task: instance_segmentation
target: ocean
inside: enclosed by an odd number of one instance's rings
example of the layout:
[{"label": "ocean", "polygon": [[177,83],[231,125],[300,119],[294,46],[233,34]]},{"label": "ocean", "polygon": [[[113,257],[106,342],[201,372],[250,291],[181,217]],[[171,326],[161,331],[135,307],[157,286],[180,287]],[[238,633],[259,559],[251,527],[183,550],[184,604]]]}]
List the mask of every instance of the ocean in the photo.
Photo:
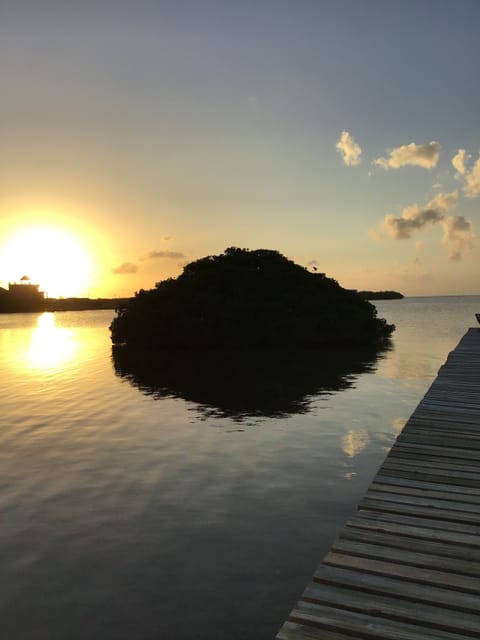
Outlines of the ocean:
[{"label": "ocean", "polygon": [[113,311],[0,315],[0,506],[2,526],[0,532],[0,633],[10,640],[101,638],[105,640],[191,640],[272,640],[347,517],[352,513],[401,428],[430,385],[447,356],[470,326],[475,326],[474,311],[480,311],[480,295],[377,301],[378,315],[397,325],[391,348],[380,352],[327,349],[306,354],[156,354],[142,359],[111,349],[108,327]]}]

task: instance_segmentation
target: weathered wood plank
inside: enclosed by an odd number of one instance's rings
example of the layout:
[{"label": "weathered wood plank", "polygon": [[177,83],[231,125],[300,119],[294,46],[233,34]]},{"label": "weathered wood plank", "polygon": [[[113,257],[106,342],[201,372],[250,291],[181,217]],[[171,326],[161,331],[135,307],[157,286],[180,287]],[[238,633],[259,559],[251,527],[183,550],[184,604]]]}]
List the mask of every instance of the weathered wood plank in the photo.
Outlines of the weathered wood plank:
[{"label": "weathered wood plank", "polygon": [[393,503],[389,501],[380,499],[372,499],[365,497],[359,504],[361,509],[375,511],[379,511],[404,515],[412,515],[431,520],[443,520],[460,523],[467,523],[480,525],[480,514],[474,514],[463,511],[454,511],[446,509],[427,507],[423,507],[412,505]]},{"label": "weathered wood plank", "polygon": [[427,469],[423,470],[414,468],[410,469],[401,469],[389,467],[384,467],[381,471],[391,477],[395,477],[444,484],[449,483],[457,487],[465,487],[480,488],[480,476],[473,474],[470,475],[457,473],[453,477],[443,470],[431,470]]},{"label": "weathered wood plank", "polygon": [[[297,605],[291,614],[291,620],[323,629],[339,630],[353,635],[358,638],[385,640],[425,640],[425,630],[410,624],[397,622],[393,620],[386,620],[376,616],[370,616],[363,614],[301,601]],[[464,635],[434,629],[430,630],[429,637],[438,640],[464,640]]]},{"label": "weathered wood plank", "polygon": [[400,514],[396,512],[390,513],[383,511],[376,511],[365,509],[359,509],[356,514],[358,518],[366,518],[372,520],[376,520],[423,527],[427,528],[460,533],[468,533],[480,536],[480,526],[465,523],[461,523],[445,520],[437,520],[411,515]]},{"label": "weathered wood plank", "polygon": [[466,496],[480,496],[480,489],[443,483],[398,477],[390,475],[382,469],[379,474],[375,476],[374,481],[384,484],[389,484],[393,486],[408,487],[414,487],[420,489],[428,489],[456,494],[460,493]]},{"label": "weathered wood plank", "polygon": [[[385,546],[371,542],[361,542],[342,537],[334,542],[331,548],[332,552],[346,555],[396,563],[412,567],[417,567],[451,573],[463,576],[480,577],[480,563],[471,560],[465,561],[458,558],[452,558],[440,555],[435,555],[432,548],[431,553],[418,552],[403,548],[401,549],[391,546]],[[480,590],[480,580],[478,580],[478,587]]]},{"label": "weathered wood plank", "polygon": [[471,504],[444,499],[440,500],[433,498],[395,494],[369,489],[367,495],[367,499],[387,501],[399,504],[406,504],[437,509],[475,513],[480,515],[480,505],[476,504]]},{"label": "weathered wood plank", "polygon": [[412,601],[400,599],[396,596],[392,597],[387,590],[385,594],[374,594],[342,586],[322,584],[312,582],[308,585],[300,600],[365,614],[371,616],[376,616],[410,624],[413,624],[455,633],[461,632],[475,637],[480,627],[480,616],[478,612],[472,613],[453,611],[434,604],[431,599],[428,604],[417,603],[412,607]]},{"label": "weathered wood plank", "polygon": [[418,460],[414,457],[408,457],[388,456],[382,468],[395,467],[411,467],[423,469],[435,469],[452,472],[470,473],[476,475],[478,468],[475,464],[461,463],[461,461],[450,462],[445,460],[436,462],[434,461],[422,459]]},{"label": "weathered wood plank", "polygon": [[397,534],[402,536],[408,541],[416,538],[428,541],[435,541],[447,543],[451,543],[460,551],[462,547],[467,547],[466,553],[468,553],[474,548],[480,548],[480,535],[473,533],[467,533],[462,530],[446,530],[442,528],[432,528],[428,522],[426,527],[421,524],[412,524],[413,518],[403,518],[409,522],[398,522],[382,518],[382,514],[372,514],[372,518],[364,517],[356,517],[348,520],[342,532],[350,528],[362,529],[392,534]]},{"label": "weathered wood plank", "polygon": [[320,629],[310,626],[288,621],[286,621],[276,636],[278,640],[352,640],[352,636],[349,634],[347,635],[326,629]]},{"label": "weathered wood plank", "polygon": [[411,461],[416,464],[420,462],[427,465],[435,465],[435,466],[448,469],[453,465],[464,468],[471,467],[467,470],[475,472],[478,469],[479,461],[469,459],[451,458],[440,457],[415,453],[407,453],[404,451],[400,451],[395,448],[395,450],[391,450],[388,456],[388,461],[394,463],[399,463]]},{"label": "weathered wood plank", "polygon": [[[370,528],[366,529],[345,526],[340,535],[340,540],[348,539],[352,541],[378,545],[419,553],[438,555],[468,562],[467,575],[470,571],[472,561],[475,564],[480,564],[480,548],[467,547],[459,545],[452,541],[448,542],[439,542],[409,537],[400,534],[386,533],[375,531]],[[455,563],[455,570],[458,570],[458,565]],[[332,549],[337,547],[332,546]]]},{"label": "weathered wood plank", "polygon": [[451,590],[480,595],[480,580],[478,579],[433,569],[428,569],[420,567],[413,567],[386,561],[348,555],[329,551],[324,558],[324,563],[339,567],[350,568],[376,574],[438,587],[443,587]]},{"label": "weathered wood plank", "polygon": [[457,503],[463,503],[475,505],[480,505],[480,496],[471,495],[455,492],[450,492],[431,490],[423,488],[422,489],[408,486],[401,486],[374,482],[368,487],[368,492],[378,492],[397,495],[415,496],[450,501],[454,501]]},{"label": "weathered wood plank", "polygon": [[443,608],[460,612],[473,613],[479,613],[478,596],[418,583],[413,581],[407,582],[383,575],[378,575],[353,569],[321,564],[317,569],[313,578],[314,582],[320,584],[336,585],[369,594],[384,596],[386,594],[411,603],[418,603],[429,604],[434,603]]},{"label": "weathered wood plank", "polygon": [[480,461],[480,452],[462,449],[458,449],[455,447],[448,448],[435,446],[428,444],[419,444],[403,442],[399,442],[397,441],[392,448],[391,452],[396,451],[409,452],[407,451],[429,454],[449,459],[450,458],[457,458],[467,460],[471,459],[472,460]]}]

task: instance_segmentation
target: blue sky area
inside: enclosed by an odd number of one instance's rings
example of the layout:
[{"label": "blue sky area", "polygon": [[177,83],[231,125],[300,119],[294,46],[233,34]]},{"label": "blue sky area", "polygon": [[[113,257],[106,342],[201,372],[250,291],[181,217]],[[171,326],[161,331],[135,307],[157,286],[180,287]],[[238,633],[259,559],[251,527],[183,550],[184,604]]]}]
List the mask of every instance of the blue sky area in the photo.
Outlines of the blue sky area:
[{"label": "blue sky area", "polygon": [[410,295],[479,293],[480,253],[474,233],[480,228],[480,109],[479,46],[480,3],[476,0],[423,0],[397,2],[385,0],[210,1],[146,1],[63,2],[3,0],[0,9],[0,131],[3,149],[0,172],[0,283],[16,277],[8,251],[13,233],[28,226],[60,228],[80,239],[91,260],[83,292],[90,295],[128,295],[165,277],[178,274],[186,262],[234,246],[277,249],[305,266],[315,266],[349,288],[396,289]]}]

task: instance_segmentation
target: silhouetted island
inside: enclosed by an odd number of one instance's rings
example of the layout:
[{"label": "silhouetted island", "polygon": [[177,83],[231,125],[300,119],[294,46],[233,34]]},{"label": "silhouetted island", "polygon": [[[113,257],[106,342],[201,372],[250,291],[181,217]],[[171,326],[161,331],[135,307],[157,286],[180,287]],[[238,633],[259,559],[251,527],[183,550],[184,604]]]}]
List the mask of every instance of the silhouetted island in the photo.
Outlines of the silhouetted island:
[{"label": "silhouetted island", "polygon": [[376,308],[356,292],[342,288],[335,280],[320,273],[313,273],[273,250],[250,250],[231,247],[219,255],[205,257],[187,265],[180,276],[156,283],[155,289],[139,291],[119,310],[110,327],[112,342],[116,344],[125,343],[130,346],[190,349],[241,349],[302,348],[338,344],[372,344],[387,340],[395,328],[376,316]]},{"label": "silhouetted island", "polygon": [[379,300],[400,299],[404,298],[403,294],[398,292],[389,290],[381,291],[362,291],[364,290],[358,292],[362,297],[368,300]]}]

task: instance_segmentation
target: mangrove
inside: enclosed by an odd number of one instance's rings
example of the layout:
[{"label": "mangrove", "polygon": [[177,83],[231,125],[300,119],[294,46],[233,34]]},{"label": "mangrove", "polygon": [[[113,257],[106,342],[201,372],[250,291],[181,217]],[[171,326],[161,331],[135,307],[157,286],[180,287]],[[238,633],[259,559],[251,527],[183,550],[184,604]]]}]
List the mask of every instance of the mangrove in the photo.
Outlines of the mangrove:
[{"label": "mangrove", "polygon": [[375,307],[356,292],[342,288],[337,281],[321,273],[313,273],[274,250],[261,249],[253,250],[230,247],[221,254],[204,257],[185,266],[180,276],[159,282],[150,290],[140,290],[119,309],[110,326],[112,342],[136,347],[194,349],[248,349],[307,348],[339,344],[373,344],[388,340],[395,327],[378,318]]}]

